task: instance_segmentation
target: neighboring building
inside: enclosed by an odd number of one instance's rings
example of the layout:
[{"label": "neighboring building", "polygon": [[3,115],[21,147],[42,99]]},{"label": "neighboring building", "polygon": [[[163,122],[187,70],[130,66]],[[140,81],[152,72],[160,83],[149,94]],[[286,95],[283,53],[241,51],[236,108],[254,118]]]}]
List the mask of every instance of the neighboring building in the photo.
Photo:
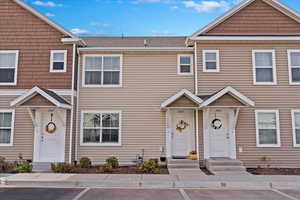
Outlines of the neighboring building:
[{"label": "neighboring building", "polygon": [[[275,0],[249,0],[245,1],[190,37],[85,37],[80,40],[18,0],[5,0],[0,3],[0,18],[11,20],[0,20],[0,34],[3,35],[0,45],[0,82],[9,82],[5,84],[0,83],[0,103],[2,111],[0,116],[0,155],[14,161],[21,152],[25,159],[31,159],[35,162],[70,162],[86,156],[92,159],[93,163],[102,163],[111,155],[117,156],[122,164],[132,164],[138,155],[144,155],[145,159],[162,157],[173,158],[186,158],[191,151],[197,151],[199,162],[220,157],[240,160],[248,167],[266,166],[279,167],[299,167],[300,161],[297,157],[300,152],[300,15]],[[57,129],[52,135],[51,124],[45,129],[46,125],[51,121],[51,113]]]},{"label": "neighboring building", "polygon": [[[73,111],[75,88],[74,80],[75,68],[76,43],[80,44],[81,40],[71,34],[21,1],[17,0],[0,0],[0,48],[0,156],[4,157],[8,160],[17,160],[19,156],[37,163],[42,162],[66,162],[70,160],[71,156],[70,145],[72,132],[71,123]],[[46,125],[52,120],[56,126],[56,134],[48,134],[45,129]],[[49,129],[54,128],[49,123]]]}]

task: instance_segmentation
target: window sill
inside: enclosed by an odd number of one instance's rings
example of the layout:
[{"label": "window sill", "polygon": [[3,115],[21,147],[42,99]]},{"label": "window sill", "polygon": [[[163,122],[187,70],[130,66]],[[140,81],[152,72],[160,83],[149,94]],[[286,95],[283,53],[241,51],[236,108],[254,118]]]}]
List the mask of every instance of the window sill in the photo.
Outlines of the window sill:
[{"label": "window sill", "polygon": [[271,82],[273,83],[269,82],[255,82],[254,85],[277,85],[277,82]]},{"label": "window sill", "polygon": [[11,147],[15,145],[12,144],[0,144],[0,147]]},{"label": "window sill", "polygon": [[91,146],[98,147],[119,147],[123,145],[120,143],[107,143],[103,144],[105,143],[101,144],[89,143],[81,143],[80,146],[89,146],[93,147]]},{"label": "window sill", "polygon": [[176,75],[183,76],[192,76],[194,74],[192,73],[179,73]]},{"label": "window sill", "polygon": [[256,145],[256,147],[261,148],[279,148],[282,146],[280,145]]},{"label": "window sill", "polygon": [[16,86],[18,84],[16,83],[0,83],[0,86]]},{"label": "window sill", "polygon": [[121,85],[83,85],[83,88],[120,88],[123,86]]}]

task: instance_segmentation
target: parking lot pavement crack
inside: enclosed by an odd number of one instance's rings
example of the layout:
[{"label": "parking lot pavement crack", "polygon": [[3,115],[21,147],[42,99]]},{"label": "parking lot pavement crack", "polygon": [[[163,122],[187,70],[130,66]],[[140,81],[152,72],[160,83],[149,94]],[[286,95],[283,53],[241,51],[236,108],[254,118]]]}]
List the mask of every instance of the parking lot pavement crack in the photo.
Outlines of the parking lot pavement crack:
[{"label": "parking lot pavement crack", "polygon": [[272,189],[272,191],[273,191],[291,200],[298,200],[300,199],[291,196],[287,194],[276,189]]},{"label": "parking lot pavement crack", "polygon": [[91,189],[89,188],[87,188],[82,191],[76,196],[71,200],[81,200],[79,199]]},{"label": "parking lot pavement crack", "polygon": [[185,200],[192,200],[190,198],[184,190],[185,189],[179,189],[179,191],[184,199]]}]

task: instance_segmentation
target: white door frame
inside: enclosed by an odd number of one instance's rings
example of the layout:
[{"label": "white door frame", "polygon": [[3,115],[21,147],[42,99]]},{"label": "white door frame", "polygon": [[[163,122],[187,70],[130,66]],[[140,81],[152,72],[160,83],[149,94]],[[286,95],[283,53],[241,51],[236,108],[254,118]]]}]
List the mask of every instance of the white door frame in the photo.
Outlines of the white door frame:
[{"label": "white door frame", "polygon": [[[41,108],[35,110],[34,131],[34,138],[33,157],[33,162],[41,162],[39,161],[40,157],[40,138],[41,130],[45,127],[42,127],[41,111],[42,112],[47,111],[50,109]],[[65,162],[65,151],[66,145],[65,141],[66,135],[66,118],[65,121],[62,121],[63,125],[64,124],[63,128],[65,129],[62,139],[64,146],[64,153],[62,157],[62,162]],[[61,111],[57,109],[53,109],[54,111],[59,112]],[[64,119],[59,119],[62,120]]]},{"label": "white door frame", "polygon": [[191,111],[192,115],[192,117],[194,133],[190,135],[189,144],[189,149],[198,151],[195,144],[193,147],[192,142],[196,144],[196,128],[197,124],[195,122],[195,110],[194,108],[188,109],[190,108],[176,108],[170,109],[169,107],[166,112],[166,122],[166,156],[167,158],[171,158],[173,155],[173,140],[172,135],[174,122],[173,121],[173,115],[176,111],[181,110],[187,111]]},{"label": "white door frame", "polygon": [[[228,149],[229,158],[234,159],[236,159],[236,133],[236,125],[239,112],[239,108],[236,109],[232,108],[218,108],[216,109],[223,110],[227,112],[228,112],[228,122],[229,120],[228,126],[228,130],[229,138],[228,145],[229,145]],[[211,157],[210,154],[210,114],[212,110],[213,112],[216,108],[209,108],[209,107],[203,110],[203,134],[204,154],[204,159],[208,159]]]}]

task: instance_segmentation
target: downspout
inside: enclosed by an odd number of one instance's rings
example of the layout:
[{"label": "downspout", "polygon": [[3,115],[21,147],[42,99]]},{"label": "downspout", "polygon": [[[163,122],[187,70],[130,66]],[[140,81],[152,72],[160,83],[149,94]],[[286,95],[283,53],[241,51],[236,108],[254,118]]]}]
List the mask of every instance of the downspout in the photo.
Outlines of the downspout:
[{"label": "downspout", "polygon": [[198,62],[197,64],[198,60],[197,55],[197,42],[194,42],[194,57],[195,55],[194,61],[195,59],[194,68],[195,72],[194,73],[195,75],[194,80],[195,80],[194,84],[195,90],[195,94],[198,95],[198,73],[197,68],[198,70],[197,66]]},{"label": "downspout", "polygon": [[74,42],[73,46],[73,50],[72,67],[72,88],[71,93],[72,91],[71,98],[71,102],[72,110],[71,108],[70,129],[70,135],[69,152],[69,163],[72,163],[72,155],[73,137],[73,130],[74,112],[74,97],[75,89],[74,85],[75,81],[75,73],[76,55],[76,45]]},{"label": "downspout", "polygon": [[[79,117],[81,116],[78,116],[79,110],[79,106],[80,106],[79,102],[80,96],[80,84],[82,80],[80,79],[81,73],[81,56],[79,50],[78,52],[78,56],[77,77],[77,96],[76,101],[77,99],[76,110],[76,121],[78,122],[80,118]],[[80,132],[80,124],[79,126],[77,122],[76,124],[76,128],[75,141],[75,159],[77,162],[78,158],[78,132]]]}]

